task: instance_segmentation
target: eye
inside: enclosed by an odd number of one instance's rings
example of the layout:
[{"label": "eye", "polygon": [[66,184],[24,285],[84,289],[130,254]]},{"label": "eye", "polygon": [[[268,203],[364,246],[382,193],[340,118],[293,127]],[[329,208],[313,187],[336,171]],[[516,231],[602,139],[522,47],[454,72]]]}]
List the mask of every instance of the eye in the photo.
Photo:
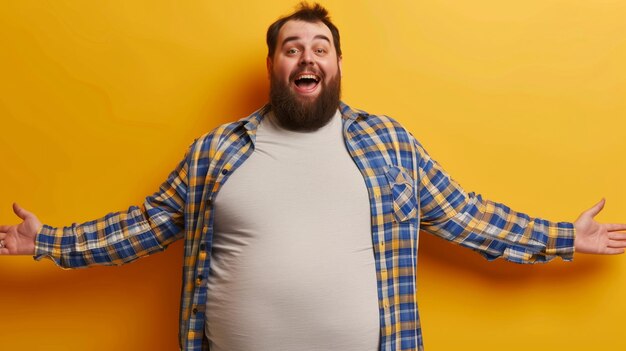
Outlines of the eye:
[{"label": "eye", "polygon": [[289,49],[288,49],[286,53],[288,54],[286,55],[295,55],[299,53],[299,50],[295,48],[291,48]]},{"label": "eye", "polygon": [[328,51],[324,48],[318,48],[314,50],[315,53],[319,55],[322,55],[326,53]]}]

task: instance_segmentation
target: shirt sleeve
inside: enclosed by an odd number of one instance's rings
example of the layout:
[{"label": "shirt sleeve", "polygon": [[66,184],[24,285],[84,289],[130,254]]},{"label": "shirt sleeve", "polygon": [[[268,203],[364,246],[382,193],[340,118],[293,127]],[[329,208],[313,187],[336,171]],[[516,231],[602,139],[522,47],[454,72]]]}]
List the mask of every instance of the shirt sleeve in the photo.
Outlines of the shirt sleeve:
[{"label": "shirt sleeve", "polygon": [[547,262],[556,257],[569,261],[573,259],[575,231],[572,223],[562,222],[557,223],[537,218],[532,218],[526,214],[514,211],[505,205],[487,200],[472,192],[466,193],[416,141],[416,146],[420,157],[419,164],[419,189],[421,228],[425,231],[474,250],[491,260],[501,257],[513,262],[522,263]]},{"label": "shirt sleeve", "polygon": [[35,243],[35,259],[49,258],[62,268],[77,268],[95,265],[119,265],[165,249],[169,244],[183,236],[185,199],[187,195],[187,162],[185,158],[169,176],[156,193],[146,198],[141,206],[132,206],[126,211],[111,213],[102,218],[84,223],[58,228],[44,225],[37,235]]}]

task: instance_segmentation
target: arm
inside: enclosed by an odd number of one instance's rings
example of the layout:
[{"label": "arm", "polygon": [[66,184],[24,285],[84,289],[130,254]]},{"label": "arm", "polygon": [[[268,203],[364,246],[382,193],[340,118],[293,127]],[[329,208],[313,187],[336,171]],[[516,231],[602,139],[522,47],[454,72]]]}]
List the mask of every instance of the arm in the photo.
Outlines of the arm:
[{"label": "arm", "polygon": [[575,251],[587,253],[606,254],[622,253],[626,243],[626,235],[617,231],[626,229],[626,225],[610,224],[600,224],[592,219],[601,210],[603,202],[584,212],[575,223],[560,222],[556,223],[537,218],[532,218],[525,214],[514,211],[505,205],[486,200],[479,195],[465,192],[416,141],[416,147],[421,157],[419,165],[420,178],[419,191],[422,229],[436,235],[479,252],[489,259],[501,257],[519,263],[546,262],[556,257],[560,257],[565,260],[571,260]]},{"label": "arm", "polygon": [[185,158],[161,186],[158,192],[146,198],[142,206],[132,206],[126,211],[109,214],[102,218],[81,224],[75,224],[62,228],[56,228],[41,224],[36,216],[14,205],[14,211],[24,222],[11,226],[0,226],[0,250],[0,254],[18,254],[35,255],[35,259],[49,258],[62,267],[75,268],[98,264],[105,265],[113,265],[125,263],[154,252],[163,250],[166,246],[181,237],[184,224],[184,211],[187,193],[187,162]]}]

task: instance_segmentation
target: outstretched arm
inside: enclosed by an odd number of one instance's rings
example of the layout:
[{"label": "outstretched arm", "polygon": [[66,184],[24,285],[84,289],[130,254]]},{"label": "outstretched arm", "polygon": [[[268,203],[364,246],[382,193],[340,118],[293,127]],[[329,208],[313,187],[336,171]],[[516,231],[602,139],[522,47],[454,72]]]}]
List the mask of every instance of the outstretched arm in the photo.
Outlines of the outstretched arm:
[{"label": "outstretched arm", "polygon": [[101,218],[83,223],[75,223],[69,226],[57,228],[42,224],[36,216],[14,204],[14,213],[24,221],[18,225],[0,225],[0,254],[15,254],[34,255],[35,259],[50,258],[59,266],[67,268],[76,268],[94,265],[119,265],[164,249],[170,244],[183,236],[184,214],[187,195],[187,155],[160,187],[158,191],[145,199],[142,205],[129,207],[126,211],[110,213]]},{"label": "outstretched arm", "polygon": [[598,254],[621,254],[625,252],[626,244],[626,233],[622,232],[626,230],[626,224],[604,223],[597,222],[594,218],[603,208],[605,204],[605,200],[603,199],[591,208],[585,211],[579,216],[574,225],[576,231],[575,244],[575,250],[577,253]]},{"label": "outstretched arm", "polygon": [[21,223],[16,225],[0,225],[0,255],[34,255],[35,249],[35,241],[36,235],[42,226],[42,224],[35,215],[27,211],[14,202],[13,207],[14,212],[19,218],[23,219]]},{"label": "outstretched arm", "polygon": [[602,224],[593,219],[603,208],[604,200],[582,213],[574,223],[562,222],[557,223],[529,216],[515,211],[504,205],[483,199],[480,195],[465,192],[416,141],[416,147],[420,155],[420,188],[419,193],[422,229],[446,239],[479,252],[489,259],[501,257],[514,262],[521,263],[546,262],[556,257],[571,260],[574,253],[609,254],[622,254],[626,246],[626,224]]}]

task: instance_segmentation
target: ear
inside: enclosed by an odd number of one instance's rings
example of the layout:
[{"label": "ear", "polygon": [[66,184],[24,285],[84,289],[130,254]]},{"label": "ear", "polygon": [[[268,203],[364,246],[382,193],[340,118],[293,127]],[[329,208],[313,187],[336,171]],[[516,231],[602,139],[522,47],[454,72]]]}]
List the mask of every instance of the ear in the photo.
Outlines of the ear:
[{"label": "ear", "polygon": [[338,68],[340,76],[341,78],[342,76],[342,57],[339,57],[338,60]]},{"label": "ear", "polygon": [[272,59],[268,56],[266,59],[267,76],[269,80],[271,78],[272,66]]}]

